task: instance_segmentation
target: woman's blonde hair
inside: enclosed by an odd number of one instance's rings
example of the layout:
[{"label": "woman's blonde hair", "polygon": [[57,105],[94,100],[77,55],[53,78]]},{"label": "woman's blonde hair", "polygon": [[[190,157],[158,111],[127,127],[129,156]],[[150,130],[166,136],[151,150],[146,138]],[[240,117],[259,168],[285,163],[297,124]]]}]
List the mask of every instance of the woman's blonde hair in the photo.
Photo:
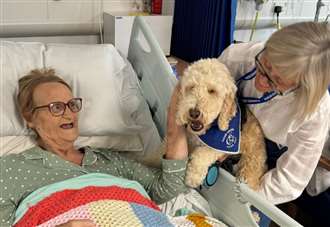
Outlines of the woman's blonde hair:
[{"label": "woman's blonde hair", "polygon": [[296,99],[297,117],[300,119],[304,119],[312,114],[316,109],[319,102],[327,90],[330,82],[330,28],[326,23],[304,22],[299,23],[288,26],[274,33],[265,44],[267,57],[272,66],[277,69],[281,77],[295,81],[296,81],[299,87],[296,91]]},{"label": "woman's blonde hair", "polygon": [[55,70],[53,69],[35,69],[31,71],[26,75],[19,79],[18,84],[19,85],[18,89],[18,93],[17,97],[19,109],[21,114],[23,114],[23,118],[25,116],[24,114],[32,111],[34,107],[33,100],[33,93],[35,89],[38,85],[46,83],[55,82],[62,83],[72,91],[71,87],[62,79],[55,74]]}]

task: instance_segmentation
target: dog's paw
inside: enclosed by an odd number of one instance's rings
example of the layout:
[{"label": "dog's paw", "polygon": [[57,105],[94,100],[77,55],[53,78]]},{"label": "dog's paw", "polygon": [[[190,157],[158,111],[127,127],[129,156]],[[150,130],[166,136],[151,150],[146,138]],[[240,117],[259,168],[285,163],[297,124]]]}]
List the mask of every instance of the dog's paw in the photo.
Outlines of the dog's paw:
[{"label": "dog's paw", "polygon": [[245,177],[241,176],[237,176],[239,177],[236,177],[236,181],[237,183],[241,183],[248,184],[248,183]]},{"label": "dog's paw", "polygon": [[257,181],[259,180],[253,178],[251,179],[252,178],[247,179],[243,177],[238,177],[239,180],[237,180],[241,183],[243,183],[249,186],[249,188],[250,188],[255,191],[257,191],[260,187],[260,181]]},{"label": "dog's paw", "polygon": [[202,180],[204,180],[199,178],[186,176],[185,183],[187,186],[192,188],[196,188],[202,184]]},{"label": "dog's paw", "polygon": [[187,173],[186,171],[185,184],[190,187],[195,188],[199,186],[203,183],[203,181],[205,178],[207,173],[201,173],[201,172],[196,170],[196,169],[193,170],[190,168],[189,167]]},{"label": "dog's paw", "polygon": [[260,186],[260,181],[257,177],[240,173],[239,174],[236,178],[238,182],[239,181],[241,183],[247,184],[251,189],[257,191]]}]

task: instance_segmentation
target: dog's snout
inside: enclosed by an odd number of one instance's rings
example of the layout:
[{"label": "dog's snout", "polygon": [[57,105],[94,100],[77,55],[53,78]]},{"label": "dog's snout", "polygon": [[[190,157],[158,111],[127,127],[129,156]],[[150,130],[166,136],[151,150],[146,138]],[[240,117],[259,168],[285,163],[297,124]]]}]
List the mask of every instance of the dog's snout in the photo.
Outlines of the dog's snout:
[{"label": "dog's snout", "polygon": [[193,108],[189,109],[189,116],[193,119],[198,119],[200,115],[200,111],[196,108]]}]

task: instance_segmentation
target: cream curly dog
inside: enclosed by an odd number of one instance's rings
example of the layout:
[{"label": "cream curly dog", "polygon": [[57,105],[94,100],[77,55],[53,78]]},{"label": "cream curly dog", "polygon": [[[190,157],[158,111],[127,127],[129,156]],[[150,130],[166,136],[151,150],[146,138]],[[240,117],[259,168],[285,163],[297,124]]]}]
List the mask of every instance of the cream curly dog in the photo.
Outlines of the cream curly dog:
[{"label": "cream curly dog", "polygon": [[[209,166],[219,159],[227,154],[216,151],[200,142],[196,135],[203,135],[209,128],[213,121],[218,118],[217,122],[218,126],[221,130],[227,130],[230,121],[236,113],[236,105],[235,100],[237,88],[234,81],[225,65],[221,63],[216,59],[206,59],[197,61],[186,69],[180,82],[180,86],[178,106],[176,120],[178,125],[185,125],[189,134],[188,138],[189,142],[189,161],[185,180],[187,185],[195,188],[201,184],[207,173]],[[257,189],[261,179],[266,169],[266,156],[264,138],[262,131],[258,122],[251,112],[247,112],[247,120],[242,127],[241,134],[240,151],[241,155],[236,176],[245,181],[252,189]]]}]

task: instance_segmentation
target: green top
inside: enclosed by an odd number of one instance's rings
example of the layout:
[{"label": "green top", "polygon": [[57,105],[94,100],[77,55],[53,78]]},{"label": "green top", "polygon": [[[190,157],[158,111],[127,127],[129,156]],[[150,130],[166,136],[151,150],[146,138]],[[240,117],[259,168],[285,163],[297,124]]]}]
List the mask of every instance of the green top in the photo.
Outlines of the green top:
[{"label": "green top", "polygon": [[85,154],[81,166],[65,160],[58,156],[39,147],[35,147],[18,154],[13,154],[6,156],[0,158],[0,226],[9,226],[14,222],[15,212],[20,202],[30,193],[39,188],[56,182],[90,173],[104,173],[129,179],[138,181],[143,186],[154,201],[159,204],[167,201],[186,190],[184,183],[184,179],[187,160],[170,160],[162,159],[162,168],[159,169],[147,167],[135,161],[125,157],[116,152],[106,149],[84,147]]}]

